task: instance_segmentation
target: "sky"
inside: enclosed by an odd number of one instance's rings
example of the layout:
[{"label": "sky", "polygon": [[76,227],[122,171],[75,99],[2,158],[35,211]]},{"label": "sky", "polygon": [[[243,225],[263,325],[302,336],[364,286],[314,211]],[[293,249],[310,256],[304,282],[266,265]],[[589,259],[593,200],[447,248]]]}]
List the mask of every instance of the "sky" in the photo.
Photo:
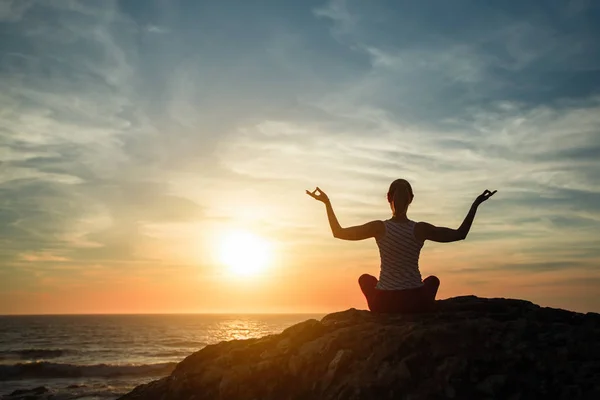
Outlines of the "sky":
[{"label": "sky", "polygon": [[[390,1],[201,0],[54,1],[0,0],[0,314],[36,313],[301,312],[324,312],[367,307],[356,281],[363,272],[378,276],[379,260],[375,241],[347,242],[332,238],[323,206],[304,194],[317,185],[328,193],[343,227],[391,217],[385,191],[395,178],[409,179],[416,194],[408,218],[458,228],[475,197],[486,189],[499,191],[481,206],[467,240],[451,244],[425,243],[419,264],[423,277],[434,274],[441,279],[439,298],[467,295],[520,298],[545,306],[600,313],[600,3],[592,1]],[[243,277],[232,274],[214,253],[223,237],[236,229],[252,233],[271,244],[271,261],[261,274]]]}]

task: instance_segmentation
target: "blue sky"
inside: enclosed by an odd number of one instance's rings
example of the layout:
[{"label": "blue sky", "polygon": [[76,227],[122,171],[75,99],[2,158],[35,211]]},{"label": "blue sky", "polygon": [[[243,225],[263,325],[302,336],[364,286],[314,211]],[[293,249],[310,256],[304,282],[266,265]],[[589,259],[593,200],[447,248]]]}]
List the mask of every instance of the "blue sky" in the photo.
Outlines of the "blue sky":
[{"label": "blue sky", "polygon": [[[18,309],[8,306],[38,292],[63,298],[67,287],[85,289],[90,281],[121,282],[130,274],[147,274],[157,280],[197,270],[201,280],[218,275],[209,255],[214,231],[225,225],[242,226],[277,242],[282,266],[274,275],[291,276],[322,271],[314,260],[331,265],[333,276],[357,276],[364,272],[377,273],[377,260],[372,243],[342,244],[330,239],[322,209],[307,200],[303,190],[318,185],[329,192],[343,225],[356,224],[389,216],[384,194],[391,180],[402,176],[412,182],[416,197],[409,217],[439,225],[458,226],[474,197],[486,188],[499,190],[496,196],[482,207],[467,242],[451,247],[433,245],[423,251],[422,270],[440,275],[443,282],[463,282],[445,295],[465,293],[529,298],[543,304],[600,311],[600,162],[600,5],[592,1],[453,2],[439,1],[48,1],[0,1],[0,283],[1,312],[35,312],[37,302]],[[503,291],[501,281],[512,287]]]}]

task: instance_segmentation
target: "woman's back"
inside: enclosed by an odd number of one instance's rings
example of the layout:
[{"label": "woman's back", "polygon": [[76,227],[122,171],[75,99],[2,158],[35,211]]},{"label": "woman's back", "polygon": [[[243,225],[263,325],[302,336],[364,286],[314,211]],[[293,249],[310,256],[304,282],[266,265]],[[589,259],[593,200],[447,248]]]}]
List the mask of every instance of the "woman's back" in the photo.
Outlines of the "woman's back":
[{"label": "woman's back", "polygon": [[385,228],[385,234],[376,240],[379,249],[381,260],[381,266],[380,277],[378,282],[376,288],[382,290],[399,290],[417,288],[423,285],[418,262],[420,253],[423,243],[418,242],[414,235],[415,222],[410,220],[399,222],[391,220],[383,221]]}]

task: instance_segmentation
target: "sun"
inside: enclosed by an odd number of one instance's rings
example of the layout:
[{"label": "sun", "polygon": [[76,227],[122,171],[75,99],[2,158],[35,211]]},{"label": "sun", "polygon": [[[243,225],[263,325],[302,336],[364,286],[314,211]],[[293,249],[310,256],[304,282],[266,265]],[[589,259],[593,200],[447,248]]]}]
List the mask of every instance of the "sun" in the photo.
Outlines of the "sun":
[{"label": "sun", "polygon": [[221,262],[228,267],[233,274],[240,276],[250,276],[255,275],[263,271],[270,262],[272,254],[272,250],[269,242],[259,236],[246,231],[231,231],[224,235],[220,243],[218,256]]}]

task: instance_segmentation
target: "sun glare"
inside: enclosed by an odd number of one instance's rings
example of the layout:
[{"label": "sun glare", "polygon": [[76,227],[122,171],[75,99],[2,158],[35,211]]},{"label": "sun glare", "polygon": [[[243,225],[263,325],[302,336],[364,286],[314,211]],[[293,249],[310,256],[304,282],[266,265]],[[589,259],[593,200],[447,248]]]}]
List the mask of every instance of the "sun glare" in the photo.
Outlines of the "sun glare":
[{"label": "sun glare", "polygon": [[247,231],[236,231],[226,234],[221,241],[219,251],[219,260],[228,267],[233,274],[241,276],[251,276],[260,273],[269,264],[271,257],[271,245],[264,239]]}]

